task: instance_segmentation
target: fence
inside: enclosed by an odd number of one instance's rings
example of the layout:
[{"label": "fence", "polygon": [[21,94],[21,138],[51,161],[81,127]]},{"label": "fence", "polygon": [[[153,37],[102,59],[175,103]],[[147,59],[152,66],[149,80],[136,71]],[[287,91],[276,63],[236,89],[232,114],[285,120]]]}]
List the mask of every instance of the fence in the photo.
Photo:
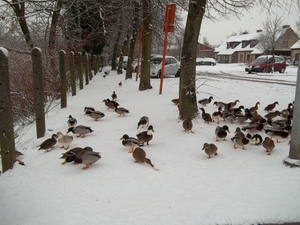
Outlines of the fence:
[{"label": "fence", "polygon": [[[4,48],[0,48],[0,125],[0,144],[2,164],[2,170],[4,172],[12,168],[14,163],[16,160],[15,151],[16,153],[15,145],[13,123],[13,116],[10,89],[10,83],[8,63],[8,51]],[[92,70],[94,71],[94,75],[99,71],[101,62],[100,61],[100,56],[77,53],[76,62],[75,61],[74,52],[70,52],[68,60],[69,64],[69,72],[70,76],[67,77],[66,52],[62,50],[59,53],[59,68],[58,68],[60,79],[60,94],[61,108],[67,108],[67,97],[68,83],[71,87],[72,96],[76,95],[76,80],[79,79],[79,88],[84,89],[83,80],[85,76],[85,85],[88,85],[93,76]],[[42,56],[40,48],[33,48],[31,52],[32,66],[34,86],[34,100],[37,138],[44,137],[46,129],[45,120],[45,95],[42,67]],[[78,73],[75,75],[75,68]],[[70,82],[66,81],[70,78]]]}]

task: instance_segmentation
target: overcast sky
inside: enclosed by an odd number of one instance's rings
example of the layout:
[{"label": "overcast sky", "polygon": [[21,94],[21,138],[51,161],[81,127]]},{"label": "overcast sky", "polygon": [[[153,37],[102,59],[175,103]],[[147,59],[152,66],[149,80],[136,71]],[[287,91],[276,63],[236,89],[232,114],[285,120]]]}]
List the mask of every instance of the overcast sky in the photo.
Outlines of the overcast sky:
[{"label": "overcast sky", "polygon": [[[229,21],[225,20],[213,22],[206,19],[202,22],[200,33],[201,42],[203,41],[203,37],[207,37],[210,44],[218,45],[224,42],[228,38],[226,37],[230,35],[234,32],[239,33],[240,30],[246,30],[250,32],[250,33],[254,32],[259,29],[263,29],[263,23],[267,20],[268,16],[267,12],[261,13],[259,8],[253,10],[249,13],[245,13],[245,15],[240,20],[233,18]],[[274,17],[276,13],[280,16],[282,15],[283,25],[289,25],[296,31],[295,27],[296,21],[300,16],[300,11],[294,8],[289,12],[284,12],[280,9],[274,11],[273,16]]]}]

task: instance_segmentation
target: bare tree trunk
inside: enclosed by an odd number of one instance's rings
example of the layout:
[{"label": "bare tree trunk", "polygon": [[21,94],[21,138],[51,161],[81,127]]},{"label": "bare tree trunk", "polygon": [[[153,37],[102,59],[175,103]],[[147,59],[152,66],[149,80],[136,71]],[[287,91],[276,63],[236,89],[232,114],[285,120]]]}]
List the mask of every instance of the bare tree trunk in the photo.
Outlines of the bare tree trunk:
[{"label": "bare tree trunk", "polygon": [[149,89],[153,88],[152,87],[150,81],[150,59],[151,49],[152,31],[152,27],[151,29],[152,23],[151,0],[144,0],[142,1],[143,5],[142,9],[143,19],[143,30],[144,28],[143,35],[142,49],[141,70],[140,77],[139,90],[141,91]]},{"label": "bare tree trunk", "polygon": [[127,66],[126,71],[125,79],[132,79],[133,67],[132,68],[133,61],[133,57],[136,43],[138,34],[139,27],[138,18],[139,20],[138,15],[140,7],[139,3],[137,1],[133,1],[133,8],[134,6],[133,13],[134,13],[133,18],[132,32],[132,36],[130,39],[128,54],[128,64],[126,64],[130,66]]},{"label": "bare tree trunk", "polygon": [[111,65],[111,70],[116,70],[117,68],[116,60],[117,56],[117,52],[119,47],[119,42],[121,35],[121,29],[122,29],[121,25],[120,25],[118,30],[116,39],[113,50],[113,53]]},{"label": "bare tree trunk", "polygon": [[129,30],[126,35],[126,37],[123,43],[122,48],[119,59],[118,65],[117,74],[122,74],[123,72],[123,59],[124,53],[128,48],[129,40],[130,36],[129,35]]},{"label": "bare tree trunk", "polygon": [[26,42],[30,50],[34,47],[34,46],[30,33],[26,19],[25,14],[25,1],[13,0],[11,4],[10,5],[13,9],[17,18],[18,21],[23,34]]},{"label": "bare tree trunk", "polygon": [[190,0],[189,4],[189,8],[186,25],[183,44],[181,58],[180,74],[179,95],[179,108],[180,118],[184,120],[185,119],[191,116],[193,117],[197,114],[198,110],[196,95],[196,82],[195,78],[196,68],[197,46],[200,29],[203,17],[205,12],[206,0]]},{"label": "bare tree trunk", "polygon": [[55,61],[57,57],[57,53],[55,48],[57,35],[57,26],[61,10],[64,0],[58,0],[57,3],[57,4],[53,11],[51,22],[49,35],[48,52],[50,56],[50,64],[54,74],[57,75],[58,75],[58,71],[53,68],[56,68],[56,64]]}]

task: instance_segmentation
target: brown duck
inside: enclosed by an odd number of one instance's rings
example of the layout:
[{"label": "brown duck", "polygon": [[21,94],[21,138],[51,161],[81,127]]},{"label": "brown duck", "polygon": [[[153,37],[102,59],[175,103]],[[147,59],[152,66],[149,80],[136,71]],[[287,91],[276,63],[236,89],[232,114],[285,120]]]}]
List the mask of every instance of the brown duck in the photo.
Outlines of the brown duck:
[{"label": "brown duck", "polygon": [[270,120],[274,119],[275,117],[280,116],[281,113],[277,110],[273,112],[270,112],[264,116],[266,118]]},{"label": "brown duck", "polygon": [[218,111],[213,112],[212,115],[212,119],[215,121],[217,121],[217,124],[220,124],[220,118],[222,118],[222,107],[220,107],[219,106]]},{"label": "brown duck", "polygon": [[252,113],[252,114],[257,112],[258,109],[258,105],[260,105],[260,102],[258,102],[254,105],[256,106],[254,106],[249,109],[250,113]]},{"label": "brown duck", "polygon": [[277,101],[268,105],[263,109],[266,111],[271,111],[277,106],[275,105],[279,105],[279,104]]},{"label": "brown duck", "polygon": [[113,102],[109,101],[107,100],[109,99],[104,99],[103,101],[105,105],[107,108],[108,109],[115,109],[115,106]]},{"label": "brown duck", "polygon": [[140,163],[138,162],[144,163],[144,162],[150,165],[152,169],[156,170],[157,171],[160,169],[155,168],[150,159],[146,158],[146,153],[142,148],[138,147],[136,147],[133,152],[132,155],[135,160],[135,163]]},{"label": "brown duck", "polygon": [[54,134],[52,134],[52,137],[47,139],[43,142],[40,145],[38,150],[46,150],[47,153],[51,148],[53,148],[56,143],[57,143],[58,135]]},{"label": "brown duck", "polygon": [[275,143],[274,142],[271,138],[267,137],[265,137],[264,142],[263,140],[262,145],[265,149],[269,156],[271,155],[271,153],[275,147]]},{"label": "brown duck", "polygon": [[149,141],[151,141],[153,137],[153,134],[154,130],[152,125],[150,125],[147,130],[148,131],[145,131],[141,132],[136,135],[139,140],[147,143],[147,145],[149,145]]},{"label": "brown duck", "polygon": [[191,131],[191,133],[195,133],[192,131],[193,125],[192,119],[193,117],[191,116],[189,117],[182,122],[182,126],[184,129],[184,131]]},{"label": "brown duck", "polygon": [[204,144],[202,150],[206,151],[205,152],[208,156],[208,158],[211,158],[211,156],[216,155],[214,156],[218,155],[217,150],[218,150],[217,146],[212,143],[211,144],[205,143]]},{"label": "brown duck", "polygon": [[237,149],[237,146],[241,146],[243,150],[246,150],[245,147],[250,142],[248,138],[246,138],[248,137],[244,135],[238,136],[237,135],[232,138],[230,139],[233,141],[234,145],[234,149]]},{"label": "brown duck", "polygon": [[225,109],[230,109],[234,108],[237,104],[237,103],[241,101],[238,100],[233,101],[235,102],[230,102],[226,104]]},{"label": "brown duck", "polygon": [[210,114],[205,112],[204,108],[199,108],[202,112],[202,118],[206,123],[213,122],[212,118]]}]

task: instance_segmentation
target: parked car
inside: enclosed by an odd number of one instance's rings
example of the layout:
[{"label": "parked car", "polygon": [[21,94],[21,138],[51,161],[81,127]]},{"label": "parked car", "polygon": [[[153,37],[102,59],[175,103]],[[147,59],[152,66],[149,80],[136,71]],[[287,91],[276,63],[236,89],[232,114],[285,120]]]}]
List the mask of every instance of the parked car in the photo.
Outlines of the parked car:
[{"label": "parked car", "polygon": [[197,58],[196,61],[196,66],[206,65],[215,66],[216,64],[216,63],[215,59],[211,58]]},{"label": "parked car", "polygon": [[[180,73],[179,71],[180,67],[180,63],[179,62],[175,57],[171,56],[165,56],[165,62],[164,71],[164,75],[174,75],[175,77],[179,77]],[[161,55],[157,55],[153,57],[152,57],[150,61],[150,77],[160,78],[161,75],[162,63],[163,56]]]},{"label": "parked car", "polygon": [[272,55],[262,55],[257,58],[252,62],[245,67],[245,71],[249,73],[249,74],[253,72],[259,72],[268,73],[272,71],[272,65],[274,62],[274,72],[277,71],[280,73],[284,73],[286,69],[286,63],[283,57],[274,55],[276,56],[273,57]]}]

